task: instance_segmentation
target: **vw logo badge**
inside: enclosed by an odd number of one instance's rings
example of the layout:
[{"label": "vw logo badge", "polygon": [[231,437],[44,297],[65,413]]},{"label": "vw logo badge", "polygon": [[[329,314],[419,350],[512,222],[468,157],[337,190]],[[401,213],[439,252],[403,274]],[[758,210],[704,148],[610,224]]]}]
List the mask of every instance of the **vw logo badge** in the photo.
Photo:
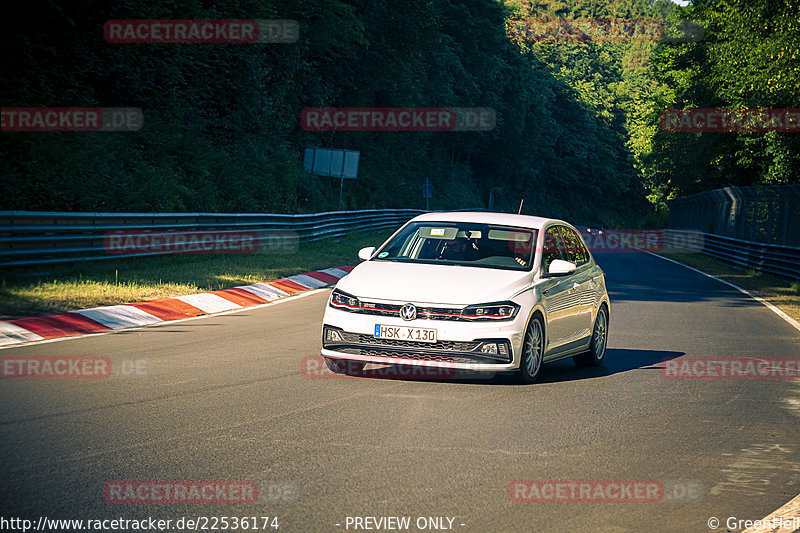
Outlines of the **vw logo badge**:
[{"label": "vw logo badge", "polygon": [[412,303],[408,303],[401,307],[400,311],[400,315],[404,320],[409,321],[416,319],[417,315],[417,309]]}]

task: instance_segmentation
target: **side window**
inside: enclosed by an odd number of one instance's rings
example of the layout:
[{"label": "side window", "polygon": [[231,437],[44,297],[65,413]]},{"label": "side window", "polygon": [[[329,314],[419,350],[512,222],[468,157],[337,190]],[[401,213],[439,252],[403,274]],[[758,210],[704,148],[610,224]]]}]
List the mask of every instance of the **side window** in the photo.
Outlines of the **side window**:
[{"label": "side window", "polygon": [[542,267],[544,272],[548,272],[551,262],[556,259],[563,259],[561,250],[561,246],[559,234],[559,228],[556,226],[551,226],[545,232],[543,241],[542,262]]},{"label": "side window", "polygon": [[578,266],[580,266],[589,261],[589,255],[579,235],[572,229],[565,227],[560,227],[560,232],[563,244],[565,260],[572,262]]},{"label": "side window", "polygon": [[581,237],[574,230],[570,230],[575,236],[579,251],[579,256],[580,262],[576,264],[579,266],[586,263],[590,260],[590,255]]}]

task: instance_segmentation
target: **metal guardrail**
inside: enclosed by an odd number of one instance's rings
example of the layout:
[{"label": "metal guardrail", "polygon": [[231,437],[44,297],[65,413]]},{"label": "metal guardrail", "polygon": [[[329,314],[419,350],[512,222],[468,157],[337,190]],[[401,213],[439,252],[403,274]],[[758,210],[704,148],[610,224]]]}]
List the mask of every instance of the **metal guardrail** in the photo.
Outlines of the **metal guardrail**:
[{"label": "metal guardrail", "polygon": [[330,237],[342,236],[354,230],[381,229],[399,226],[424,211],[409,209],[386,209],[380,210],[342,211],[307,214],[227,214],[205,213],[91,213],[12,211],[0,212],[0,267],[34,265],[169,254],[175,252],[153,251],[145,253],[108,254],[104,244],[105,235],[116,232],[137,232],[236,231],[257,233],[255,240],[262,244],[294,245]]},{"label": "metal guardrail", "polygon": [[[397,227],[424,211],[409,209],[344,211],[294,215],[284,214],[146,213],[79,213],[12,211],[0,212],[0,267],[35,265],[168,254],[176,252],[154,251],[143,253],[109,254],[103,241],[107,234],[117,232],[135,232],[237,231],[257,233],[256,241],[266,245],[291,245],[344,235],[354,230],[381,229]],[[794,279],[800,279],[800,247],[753,242],[696,231],[668,229],[663,231],[663,244],[705,254],[738,267],[749,268]]]},{"label": "metal guardrail", "polygon": [[800,185],[783,185],[781,186],[764,186],[730,187],[708,191],[666,201],[669,207],[669,228],[674,229],[693,229],[741,240],[793,246],[800,246]]},{"label": "metal guardrail", "polygon": [[697,231],[675,230],[664,230],[663,241],[665,245],[683,249],[688,251],[702,253],[738,267],[752,269],[793,279],[800,279],[800,247],[796,247],[747,241]]}]

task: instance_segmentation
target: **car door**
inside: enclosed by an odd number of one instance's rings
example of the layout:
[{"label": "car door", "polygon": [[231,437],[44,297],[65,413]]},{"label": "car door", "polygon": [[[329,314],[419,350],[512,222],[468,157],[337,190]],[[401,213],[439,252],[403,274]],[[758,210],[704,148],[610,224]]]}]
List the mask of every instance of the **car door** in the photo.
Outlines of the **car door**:
[{"label": "car door", "polygon": [[581,238],[574,229],[564,226],[559,226],[559,232],[564,248],[565,259],[577,265],[575,273],[571,276],[574,303],[576,307],[576,316],[571,336],[578,339],[586,337],[590,334],[592,326],[592,319],[596,290],[594,278],[598,275],[592,267],[589,254]]},{"label": "car door", "polygon": [[580,295],[575,288],[575,274],[549,277],[547,273],[551,262],[556,259],[569,260],[562,239],[560,226],[554,225],[547,228],[543,236],[542,261],[542,276],[546,278],[542,285],[542,301],[547,315],[546,334],[547,338],[546,355],[554,355],[565,349],[569,349],[569,343],[573,341],[575,332],[579,329],[580,301]]}]

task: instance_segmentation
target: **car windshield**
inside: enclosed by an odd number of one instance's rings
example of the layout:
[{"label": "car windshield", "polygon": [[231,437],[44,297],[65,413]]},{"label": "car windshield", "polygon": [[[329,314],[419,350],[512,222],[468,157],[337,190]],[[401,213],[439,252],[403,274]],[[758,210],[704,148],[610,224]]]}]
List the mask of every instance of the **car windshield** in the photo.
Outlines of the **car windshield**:
[{"label": "car windshield", "polygon": [[380,261],[390,261],[495,268],[514,270],[530,270],[532,265],[535,239],[535,230],[487,224],[455,222],[415,222],[409,224],[382,246],[373,259]]}]

